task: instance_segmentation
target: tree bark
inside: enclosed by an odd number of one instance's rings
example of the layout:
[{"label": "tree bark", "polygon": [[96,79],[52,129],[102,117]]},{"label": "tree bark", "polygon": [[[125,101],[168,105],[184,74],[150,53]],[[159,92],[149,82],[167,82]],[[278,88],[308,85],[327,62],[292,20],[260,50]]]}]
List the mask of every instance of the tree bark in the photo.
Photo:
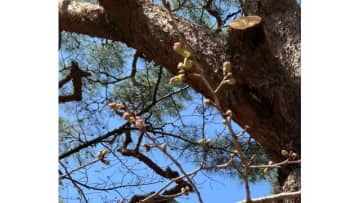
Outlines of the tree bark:
[{"label": "tree bark", "polygon": [[[273,161],[281,161],[285,158],[281,154],[281,149],[292,150],[301,155],[300,146],[300,9],[294,0],[262,0],[246,1],[245,9],[246,13],[260,16],[262,20],[260,24],[246,30],[230,30],[229,37],[226,39],[217,33],[186,19],[179,17],[171,18],[165,8],[153,4],[147,0],[102,0],[100,5],[76,2],[60,2],[59,7],[60,31],[73,32],[117,41],[121,41],[143,53],[146,58],[150,59],[163,66],[171,73],[176,74],[177,70],[177,63],[183,60],[172,49],[173,42],[181,41],[180,33],[171,25],[175,23],[194,53],[203,70],[205,76],[214,89],[222,79],[221,67],[224,60],[230,60],[233,65],[233,74],[237,84],[221,94],[222,108],[232,110],[234,120],[241,126],[250,125],[249,133],[264,147],[266,152]],[[187,83],[195,90],[207,97],[211,97],[209,90],[197,80],[188,79]],[[291,173],[292,167],[284,171],[283,180]]]}]

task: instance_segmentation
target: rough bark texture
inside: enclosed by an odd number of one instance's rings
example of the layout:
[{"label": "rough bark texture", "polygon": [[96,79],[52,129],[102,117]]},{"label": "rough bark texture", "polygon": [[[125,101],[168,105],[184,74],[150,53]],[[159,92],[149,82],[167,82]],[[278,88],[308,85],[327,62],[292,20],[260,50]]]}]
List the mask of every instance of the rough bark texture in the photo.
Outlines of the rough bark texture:
[{"label": "rough bark texture", "polygon": [[[165,67],[172,73],[177,73],[177,64],[181,59],[172,49],[173,42],[181,41],[180,35],[172,25],[176,24],[185,37],[211,85],[215,88],[222,78],[221,65],[226,59],[231,61],[234,67],[233,73],[237,82],[235,86],[222,93],[221,100],[224,108],[230,108],[233,112],[234,120],[242,126],[246,125],[250,126],[249,132],[263,147],[273,161],[279,161],[284,160],[280,153],[281,149],[293,150],[300,154],[300,9],[294,0],[260,0],[246,1],[245,9],[247,14],[258,15],[263,19],[261,23],[247,30],[231,30],[228,39],[223,38],[217,33],[183,18],[175,16],[175,22],[171,22],[171,18],[164,8],[157,6],[146,0],[102,0],[101,6],[86,3],[64,2],[60,4],[59,9],[60,30],[121,41],[143,53],[146,57]],[[203,95],[210,97],[209,91],[199,81],[188,79],[188,84]],[[282,170],[281,186],[288,175],[293,173],[293,167]],[[290,187],[283,187],[284,191],[291,191]]]}]

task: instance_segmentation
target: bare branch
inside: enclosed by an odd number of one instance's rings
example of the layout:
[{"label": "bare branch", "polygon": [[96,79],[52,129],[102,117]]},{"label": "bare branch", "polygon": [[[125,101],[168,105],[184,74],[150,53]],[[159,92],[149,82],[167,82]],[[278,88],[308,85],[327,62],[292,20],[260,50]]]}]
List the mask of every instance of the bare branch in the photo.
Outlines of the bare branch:
[{"label": "bare branch", "polygon": [[63,153],[59,156],[59,160],[63,159],[83,149],[93,145],[97,144],[102,141],[112,136],[114,136],[123,133],[127,124],[124,124],[124,125],[105,134],[93,139],[82,144],[68,151]]},{"label": "bare branch", "polygon": [[70,181],[78,191],[80,194],[84,199],[86,203],[88,203],[87,197],[86,196],[84,192],[80,186],[78,186],[78,185],[74,179],[72,178],[70,174],[67,170],[66,166],[61,162],[60,161],[60,165],[64,168],[66,174],[65,178],[69,180],[70,180]]},{"label": "bare branch", "polygon": [[282,166],[292,164],[300,164],[301,162],[301,160],[295,160],[291,161],[287,159],[282,162],[272,164],[264,165],[252,165],[248,167],[253,168],[280,168]]},{"label": "bare branch", "polygon": [[211,3],[212,5],[213,0],[205,0],[205,5],[204,3],[203,7],[208,13],[214,17],[215,17],[217,24],[217,28],[216,28],[215,32],[220,32],[222,28],[224,23],[223,23],[222,19],[218,10],[212,8]]},{"label": "bare branch", "polygon": [[[269,203],[277,200],[290,199],[300,198],[301,194],[301,191],[298,191],[294,192],[286,192],[278,194],[272,195],[251,200],[251,203]],[[237,202],[240,203],[248,203],[248,201],[244,200],[246,201]]]},{"label": "bare branch", "polygon": [[185,177],[191,185],[192,187],[192,189],[190,187],[190,191],[192,191],[193,188],[197,194],[199,202],[202,203],[203,201],[201,197],[201,195],[196,186],[191,179],[187,176],[185,171],[178,161],[168,153],[168,152],[158,145],[157,144],[154,138],[153,138],[147,133],[144,134],[152,141],[154,145],[158,148],[177,166],[183,175],[185,175]]},{"label": "bare branch", "polygon": [[83,168],[87,168],[86,167],[91,165],[99,161],[100,161],[100,159],[96,159],[92,161],[82,165],[77,168],[73,169],[65,174],[59,176],[59,179],[61,179],[69,177],[70,174]]},{"label": "bare branch", "polygon": [[80,101],[82,98],[82,78],[85,77],[90,76],[91,74],[80,69],[78,65],[79,64],[74,61],[71,62],[70,73],[65,78],[60,81],[59,82],[59,88],[60,88],[64,85],[71,80],[72,80],[73,84],[73,94],[69,95],[60,95],[59,98],[59,103],[63,103],[73,101]]}]

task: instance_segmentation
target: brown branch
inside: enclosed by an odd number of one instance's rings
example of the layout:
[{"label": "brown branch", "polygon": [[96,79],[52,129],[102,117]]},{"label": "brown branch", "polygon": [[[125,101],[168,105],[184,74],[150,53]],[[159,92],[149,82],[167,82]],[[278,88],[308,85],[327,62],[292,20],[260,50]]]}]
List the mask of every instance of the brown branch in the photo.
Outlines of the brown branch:
[{"label": "brown branch", "polygon": [[[161,176],[168,179],[172,179],[177,177],[179,176],[178,172],[172,170],[168,167],[165,171],[149,158],[143,154],[141,152],[129,149],[121,148],[118,150],[122,155],[126,156],[130,156],[135,158],[147,165],[150,168],[156,173]],[[177,180],[176,183],[182,185],[188,185],[188,183],[182,180]]]},{"label": "brown branch", "polygon": [[[231,167],[234,160],[234,156],[230,156],[230,157],[229,161],[223,164],[221,164],[213,166],[205,166],[206,152],[207,150],[204,149],[206,148],[203,144],[204,150],[204,152],[202,160],[199,167],[190,172],[186,173],[183,174],[183,175],[172,179],[167,183],[161,187],[158,191],[153,193],[150,195],[149,195],[144,199],[141,201],[146,202],[152,200],[158,196],[160,192],[170,185],[172,183],[177,180],[184,178],[188,178],[196,174],[200,171],[204,169],[205,170],[218,169],[222,169],[226,168]],[[176,194],[175,194],[170,197],[174,197],[179,196],[184,194],[184,192]],[[161,148],[161,147],[155,144],[153,147]],[[177,162],[175,159],[174,163]],[[172,156],[168,154],[169,157],[170,156],[171,157]],[[164,153],[166,153],[167,154],[166,150]],[[163,195],[162,195],[163,197],[165,196]]]},{"label": "brown branch", "polygon": [[137,51],[136,51],[133,57],[132,66],[130,77],[133,78],[135,77],[137,71],[137,67],[136,66],[138,58],[142,55]]},{"label": "brown branch", "polygon": [[182,0],[180,3],[180,0],[177,0],[178,6],[178,7],[171,9],[171,12],[174,12],[180,9],[184,6],[187,1],[188,0]]},{"label": "brown branch", "polygon": [[88,201],[84,192],[81,188],[71,176],[69,172],[68,172],[66,167],[61,161],[60,164],[64,169],[66,174],[65,178],[69,180],[70,180],[70,181],[74,186],[74,187],[78,189],[78,191],[82,197],[83,197],[86,203],[88,203]]},{"label": "brown branch", "polygon": [[217,23],[217,27],[215,31],[216,33],[220,32],[222,28],[224,23],[223,23],[222,19],[218,10],[212,8],[211,3],[212,5],[213,0],[206,0],[204,5],[203,6],[203,7],[208,13],[214,17],[215,17]]},{"label": "brown branch", "polygon": [[118,135],[124,132],[125,128],[127,124],[124,124],[124,125],[105,134],[91,140],[79,145],[80,146],[78,146],[63,153],[59,156],[59,160],[63,159],[87,147],[95,145],[104,140],[112,136]]},{"label": "brown branch", "polygon": [[108,73],[109,72],[100,71],[94,72],[96,71],[90,71],[96,73],[106,75],[104,76],[109,77],[114,80],[110,81],[105,81],[99,80],[89,79],[89,81],[99,83],[103,85],[114,84],[125,80],[130,79],[136,84],[135,76],[137,71],[136,65],[137,61],[140,56],[140,53],[137,51],[136,51],[133,57],[133,59],[131,67],[131,73],[128,75],[124,77],[119,78],[113,75]]},{"label": "brown branch", "polygon": [[190,192],[195,191],[198,197],[199,202],[202,203],[203,203],[203,201],[201,197],[201,195],[195,184],[193,182],[187,175],[186,177],[186,173],[185,171],[179,162],[170,154],[163,148],[157,144],[155,139],[152,137],[146,132],[145,131],[145,136],[152,141],[155,146],[159,149],[162,150],[163,153],[178,167],[181,172],[185,177],[187,179],[191,186],[190,188]]},{"label": "brown branch", "polygon": [[169,182],[164,185],[156,192],[148,196],[144,199],[141,201],[146,202],[150,200],[151,200],[158,195],[160,195],[158,194],[172,183],[177,180],[181,179],[187,176],[189,177],[190,176],[195,174],[201,170],[203,168],[199,167],[198,168],[191,172],[185,174],[176,178],[171,179]]},{"label": "brown branch", "polygon": [[[129,130],[127,129],[128,123],[127,123],[116,129],[98,137],[84,143],[68,151],[63,153],[59,156],[59,160],[60,160],[69,156],[77,152],[90,146],[91,146],[95,145],[108,138],[112,136],[115,136],[125,132],[125,131]],[[153,102],[146,107],[137,114],[137,115],[141,115],[147,112],[157,103],[172,96],[173,95],[177,94],[189,88],[189,86],[185,86],[185,87],[165,95],[160,98],[154,102]]]},{"label": "brown branch", "polygon": [[224,19],[225,24],[231,17],[232,17],[240,13],[241,13],[241,9],[240,9],[236,11],[227,15]]},{"label": "brown branch", "polygon": [[59,82],[59,88],[60,88],[71,80],[72,80],[73,86],[73,94],[69,95],[60,95],[59,98],[59,103],[63,103],[73,101],[81,101],[82,97],[82,78],[85,77],[92,75],[88,72],[81,70],[78,65],[75,61],[72,61],[71,64],[70,68],[70,72],[65,78],[60,81]]},{"label": "brown branch", "polygon": [[70,171],[69,171],[65,174],[59,176],[59,179],[62,179],[70,176],[68,175],[72,175],[70,174],[72,173],[79,170],[83,168],[87,168],[86,167],[95,163],[99,161],[100,161],[100,159],[96,159],[94,160],[89,162],[82,165],[77,168],[75,168]]},{"label": "brown branch", "polygon": [[131,68],[131,73],[128,75],[124,77],[119,78],[105,71],[96,71],[98,72],[93,71],[91,71],[99,74],[103,74],[107,77],[109,77],[114,80],[110,81],[106,81],[90,79],[88,80],[92,82],[97,82],[104,85],[112,84],[116,84],[117,83],[125,80],[130,79],[136,84],[135,76],[137,71],[137,67],[136,66],[138,58],[141,56],[141,52],[140,54],[138,51],[136,51],[133,57]]},{"label": "brown branch", "polygon": [[[142,162],[150,168],[156,173],[161,176],[170,180],[175,179],[175,181],[177,185],[176,187],[169,191],[164,192],[165,195],[172,195],[177,194],[181,192],[181,188],[184,187],[188,186],[188,187],[192,188],[190,184],[185,181],[181,179],[176,179],[179,177],[179,173],[170,169],[170,167],[168,167],[164,170],[149,158],[143,154],[138,151],[122,148],[118,150],[122,155],[126,156],[130,156],[135,158]],[[137,195],[133,196],[129,203],[132,203],[139,202],[139,201],[144,199],[150,195],[154,194],[152,193],[144,195]],[[169,199],[170,198],[156,196],[157,201]]]},{"label": "brown branch", "polygon": [[[156,184],[162,182],[164,181],[159,181],[144,183],[129,184],[119,185],[111,187],[102,188],[91,186],[87,184],[85,184],[77,180],[73,179],[74,182],[79,185],[88,189],[99,191],[109,191],[121,188],[133,187],[137,187],[142,186]],[[66,177],[65,177],[66,179],[68,178]]]},{"label": "brown branch", "polygon": [[[169,191],[173,191],[169,193],[171,194],[169,195],[164,196],[162,195],[158,195],[152,198],[153,201],[151,202],[158,203],[169,203],[169,200],[174,198],[173,194],[174,195],[181,193],[181,189],[178,185],[174,187]],[[140,195],[135,195],[130,199],[129,203],[139,203],[140,201],[153,194],[155,192],[151,192],[151,193]]]}]

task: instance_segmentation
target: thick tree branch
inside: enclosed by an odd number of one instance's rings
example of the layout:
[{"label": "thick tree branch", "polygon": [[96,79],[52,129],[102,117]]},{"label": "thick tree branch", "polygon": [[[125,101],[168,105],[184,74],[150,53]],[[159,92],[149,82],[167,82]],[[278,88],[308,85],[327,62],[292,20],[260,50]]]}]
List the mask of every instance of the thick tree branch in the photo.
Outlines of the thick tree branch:
[{"label": "thick tree branch", "polygon": [[68,1],[59,0],[59,22],[60,28],[59,26],[60,31],[69,31],[82,34],[86,34],[91,36],[105,38],[115,40],[109,37],[109,32],[111,28],[110,24],[107,20],[104,11],[103,7],[96,4],[82,2]]}]

